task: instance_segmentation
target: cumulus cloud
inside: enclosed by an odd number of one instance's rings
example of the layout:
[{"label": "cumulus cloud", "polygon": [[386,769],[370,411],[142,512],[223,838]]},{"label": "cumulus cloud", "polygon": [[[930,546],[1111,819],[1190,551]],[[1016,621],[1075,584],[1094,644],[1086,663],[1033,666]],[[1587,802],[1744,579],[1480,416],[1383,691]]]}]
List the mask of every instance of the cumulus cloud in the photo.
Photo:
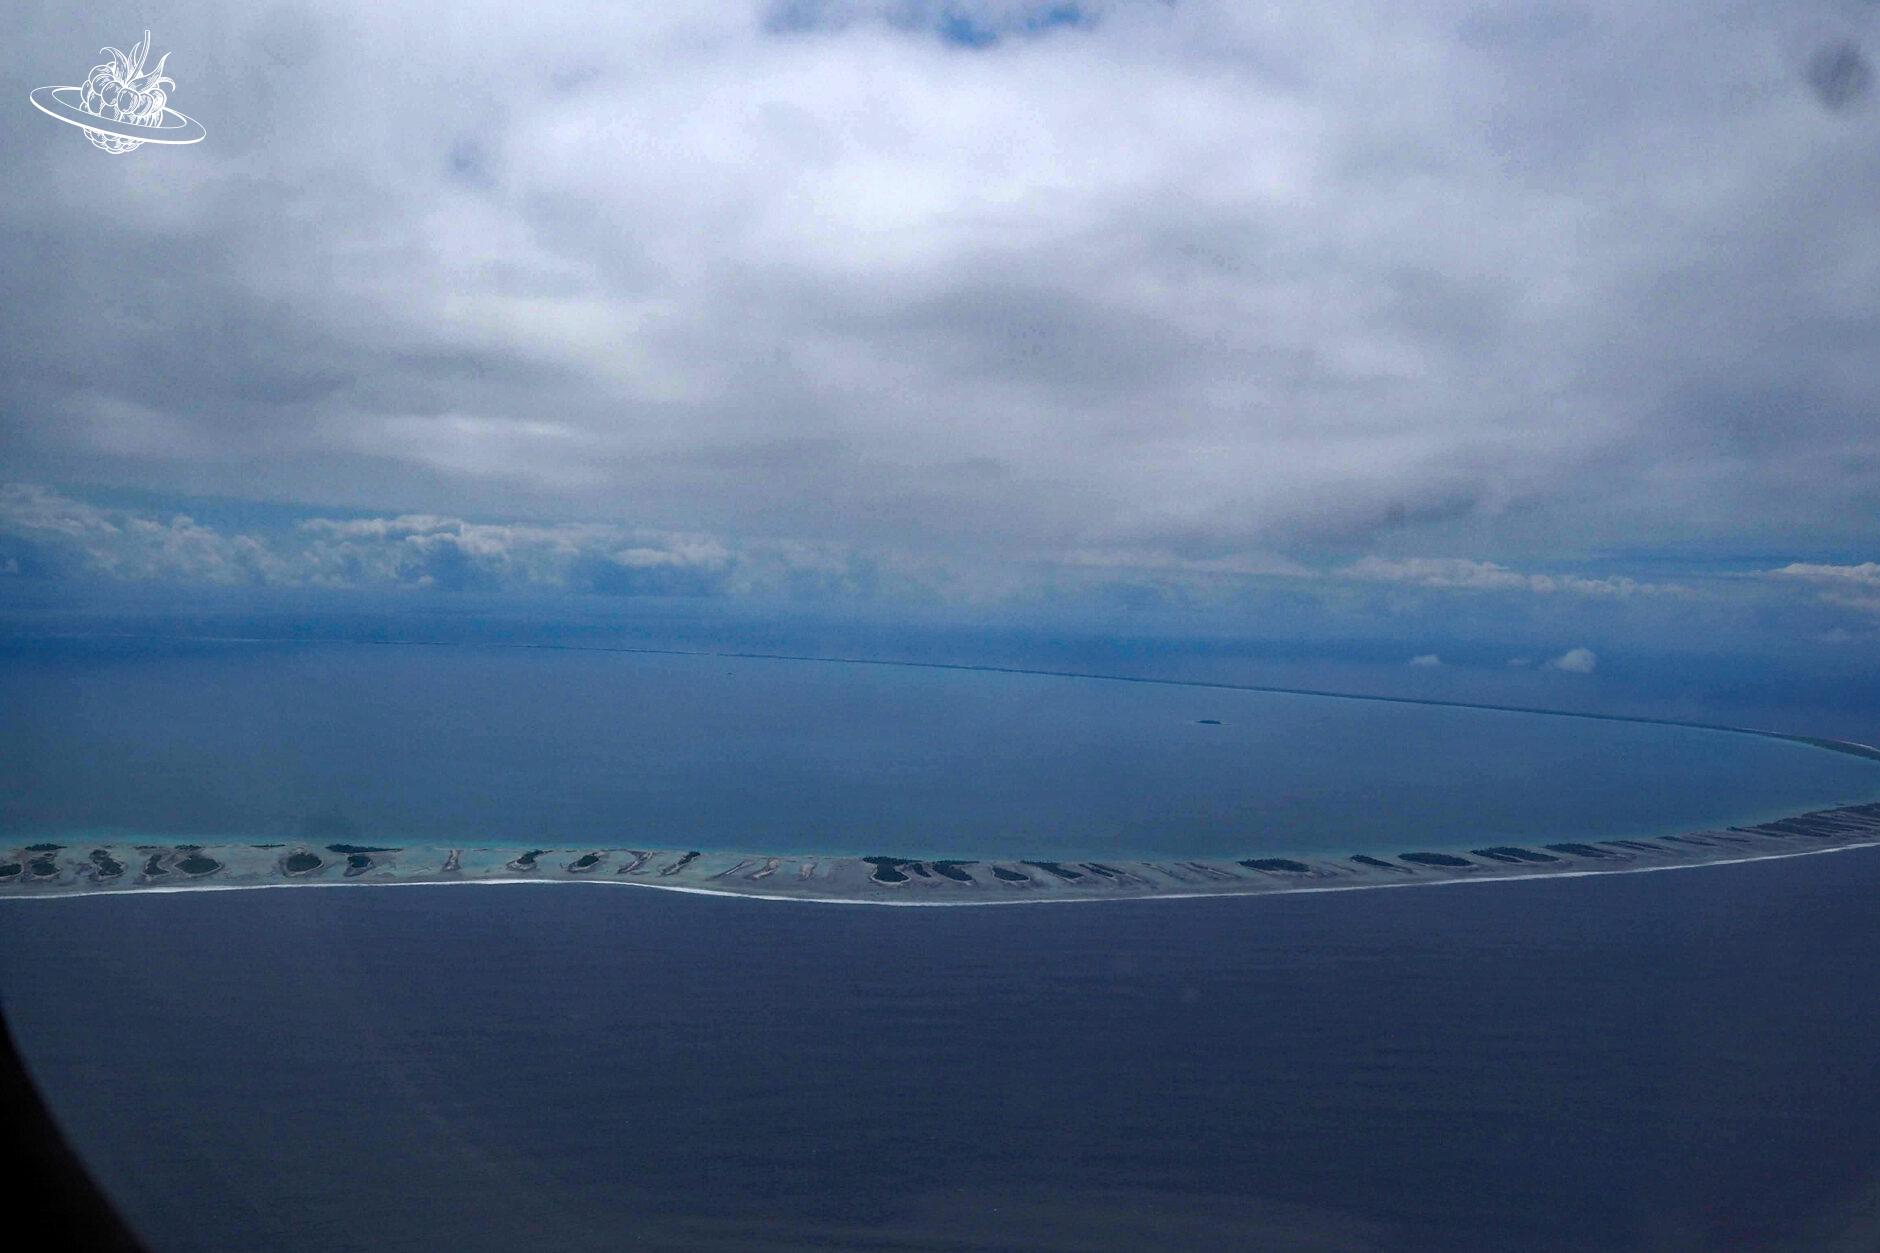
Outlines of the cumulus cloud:
[{"label": "cumulus cloud", "polygon": [[1820,584],[1849,584],[1857,586],[1880,588],[1880,563],[1873,562],[1839,565],[1795,562],[1767,572],[1771,577],[1798,579]]},{"label": "cumulus cloud", "polygon": [[[790,535],[805,543],[1048,561],[1087,551],[1160,550],[1202,564],[1246,553],[1406,551],[1380,535],[1515,563],[1522,553],[1867,534],[1880,502],[1870,398],[1880,393],[1880,146],[1820,105],[1856,98],[1857,62],[1843,54],[1805,83],[1780,53],[1790,16],[1616,0],[1535,12],[1356,0],[1296,8],[1207,0],[1050,5],[1019,0],[784,0],[666,5],[560,0],[515,21],[511,0],[292,0],[248,7],[180,0],[158,31],[179,105],[210,124],[200,147],[109,160],[48,119],[17,118],[0,212],[0,279],[0,444],[20,477],[317,503],[332,512],[589,518],[680,533]],[[107,34],[74,6],[10,5],[0,28],[24,81],[71,81]],[[382,540],[430,577],[518,576],[465,531]],[[1637,589],[1556,583],[1553,590],[1625,597]],[[1775,75],[1782,92],[1738,91]]]},{"label": "cumulus cloud", "polygon": [[1345,578],[1360,581],[1408,584],[1428,588],[1529,592],[1545,595],[1557,593],[1597,597],[1622,597],[1686,591],[1681,585],[1640,582],[1625,576],[1593,577],[1526,573],[1492,562],[1459,558],[1427,558],[1389,559],[1370,555],[1343,567],[1336,573]]},{"label": "cumulus cloud", "polygon": [[0,484],[0,540],[9,539],[22,550],[4,556],[13,573],[57,574],[78,569],[128,580],[156,580],[232,584],[274,581],[283,575],[280,561],[265,545],[248,536],[225,536],[183,514],[160,517],[100,509],[35,485]]},{"label": "cumulus cloud", "polygon": [[1818,602],[1880,618],[1880,563],[1836,564],[1795,562],[1764,573],[1771,579],[1799,581],[1812,586]]},{"label": "cumulus cloud", "polygon": [[[1502,592],[1544,601],[1564,592],[1617,605],[1670,585],[1641,584],[1629,578],[1533,575],[1485,562],[1439,559],[1360,562],[1326,568],[1267,553],[1186,558],[1163,549],[1082,549],[1062,560],[1009,563],[942,559],[917,548],[786,537],[669,530],[600,521],[484,521],[447,514],[333,515],[308,511],[243,523],[244,507],[205,505],[217,519],[201,521],[187,509],[112,507],[41,485],[0,483],[0,573],[33,577],[94,577],[150,582],[642,595],[742,596],[970,603],[1068,603],[1092,596],[1115,603],[1215,609],[1276,594],[1289,603],[1314,602],[1365,615],[1378,607],[1356,593],[1366,585],[1416,585],[1440,597]],[[1411,665],[1438,665],[1436,657],[1417,656]],[[1852,583],[1860,569],[1834,576]]]},{"label": "cumulus cloud", "polygon": [[36,485],[0,485],[0,556],[12,573],[227,585],[575,592],[633,595],[859,596],[882,592],[911,596],[926,590],[920,571],[879,556],[862,556],[834,546],[768,539],[734,546],[709,535],[661,532],[603,524],[493,524],[435,515],[305,519],[283,533],[229,531],[206,526],[183,514],[161,517],[134,510],[100,507]]},{"label": "cumulus cloud", "polygon": [[1428,668],[1437,667],[1442,664],[1440,657],[1435,654],[1421,654],[1411,658],[1408,663],[1411,667],[1421,667]]},{"label": "cumulus cloud", "polygon": [[1574,674],[1592,674],[1597,667],[1597,655],[1591,650],[1584,647],[1575,647],[1548,662],[1548,668]]}]

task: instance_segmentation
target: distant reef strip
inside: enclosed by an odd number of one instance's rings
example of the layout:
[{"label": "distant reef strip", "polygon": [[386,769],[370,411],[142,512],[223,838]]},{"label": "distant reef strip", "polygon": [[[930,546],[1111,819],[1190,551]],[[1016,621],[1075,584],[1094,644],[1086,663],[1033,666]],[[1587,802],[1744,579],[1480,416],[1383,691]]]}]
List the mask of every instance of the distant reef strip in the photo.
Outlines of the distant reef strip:
[{"label": "distant reef strip", "polygon": [[411,845],[151,844],[35,843],[0,852],[0,899],[319,884],[407,884],[485,882],[605,882],[764,898],[860,903],[946,905],[1244,895],[1441,882],[1634,871],[1734,862],[1880,844],[1880,801],[1809,812],[1757,825],[1693,831],[1673,836],[1552,842],[1535,846],[1502,842],[1339,856],[1308,854],[1221,859],[1094,860],[918,859],[887,854],[845,857],[675,850]]}]

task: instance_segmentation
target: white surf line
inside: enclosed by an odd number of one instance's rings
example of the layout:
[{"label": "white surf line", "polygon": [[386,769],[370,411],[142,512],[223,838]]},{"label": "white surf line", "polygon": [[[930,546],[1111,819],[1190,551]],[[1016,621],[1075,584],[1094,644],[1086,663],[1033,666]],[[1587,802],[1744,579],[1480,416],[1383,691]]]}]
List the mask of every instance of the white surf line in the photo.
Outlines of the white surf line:
[{"label": "white surf line", "polygon": [[1828,847],[1686,863],[1602,869],[1543,871],[1523,874],[1467,875],[1440,879],[1396,880],[1303,887],[1275,887],[1260,891],[1175,892],[1149,895],[1012,897],[975,900],[910,900],[770,894],[631,880],[575,878],[468,878],[455,880],[375,881],[314,880],[244,884],[206,883],[189,886],[132,887],[0,897],[13,900],[36,899],[55,900],[316,887],[339,888],[373,888],[591,884],[655,890],[732,899],[802,904],[877,907],[950,908],[1062,904],[1136,903],[1167,900],[1250,899],[1350,891],[1609,877],[1660,871],[1693,870],[1836,853],[1880,847],[1880,841],[1865,841]]}]

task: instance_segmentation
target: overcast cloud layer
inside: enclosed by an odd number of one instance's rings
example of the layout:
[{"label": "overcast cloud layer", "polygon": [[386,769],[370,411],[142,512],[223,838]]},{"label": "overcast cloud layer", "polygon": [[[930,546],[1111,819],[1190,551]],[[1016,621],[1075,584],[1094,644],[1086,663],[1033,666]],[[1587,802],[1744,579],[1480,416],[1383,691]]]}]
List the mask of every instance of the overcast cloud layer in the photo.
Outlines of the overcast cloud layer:
[{"label": "overcast cloud layer", "polygon": [[[289,537],[189,536],[160,516],[157,549],[241,561],[260,580],[437,576],[414,553],[556,580],[821,579],[833,587],[948,584],[931,570],[1117,567],[1615,599],[1679,595],[1678,582],[1619,569],[1559,575],[1602,553],[1748,555],[1762,585],[1792,588],[1871,620],[1880,526],[1880,113],[1871,91],[1880,7],[1867,2],[1249,5],[1225,0],[700,3],[296,3],[72,6],[28,1],[0,15],[9,61],[0,218],[0,451],[12,480],[297,502],[334,515]],[[30,87],[81,80],[99,44],[135,41],[149,12],[181,107],[209,127],[199,147],[108,157],[25,105]],[[479,534],[473,518],[538,519]],[[17,520],[51,496],[10,498]]]}]

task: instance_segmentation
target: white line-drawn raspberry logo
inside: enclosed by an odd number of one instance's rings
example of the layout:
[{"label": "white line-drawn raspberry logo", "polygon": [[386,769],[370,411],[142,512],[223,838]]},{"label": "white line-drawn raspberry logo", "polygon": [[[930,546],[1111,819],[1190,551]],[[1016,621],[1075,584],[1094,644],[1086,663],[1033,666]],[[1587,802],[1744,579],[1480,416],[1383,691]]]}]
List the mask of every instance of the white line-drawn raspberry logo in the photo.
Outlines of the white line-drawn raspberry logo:
[{"label": "white line-drawn raspberry logo", "polygon": [[48,86],[33,90],[29,99],[36,107],[57,120],[81,127],[92,144],[106,152],[120,156],[148,143],[176,145],[199,142],[206,134],[200,123],[169,107],[165,86],[174,87],[176,82],[162,73],[169,54],[165,53],[152,68],[145,69],[151,46],[151,33],[146,29],[143,39],[128,53],[109,47],[101,49],[113,59],[92,68],[82,86]]}]

